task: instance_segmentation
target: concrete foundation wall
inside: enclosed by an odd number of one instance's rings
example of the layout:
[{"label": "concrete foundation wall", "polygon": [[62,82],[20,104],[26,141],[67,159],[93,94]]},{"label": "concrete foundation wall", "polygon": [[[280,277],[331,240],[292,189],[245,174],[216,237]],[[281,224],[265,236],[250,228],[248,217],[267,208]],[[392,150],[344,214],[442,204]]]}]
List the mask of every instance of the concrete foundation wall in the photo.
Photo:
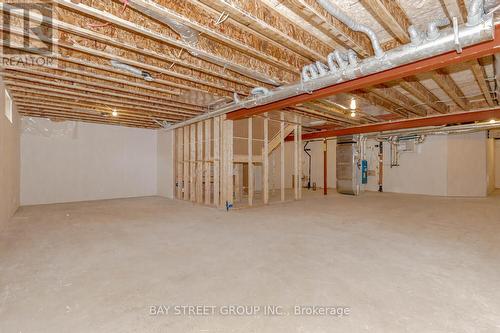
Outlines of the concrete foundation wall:
[{"label": "concrete foundation wall", "polygon": [[20,141],[19,118],[14,105],[12,124],[5,114],[5,90],[2,82],[0,82],[0,230],[16,211],[19,206],[20,190]]},{"label": "concrete foundation wall", "polygon": [[30,133],[23,133],[21,137],[21,205],[27,205],[68,202],[157,195],[157,152],[158,139],[156,130],[137,129],[117,126],[77,123],[76,130],[70,132],[52,131],[52,135],[44,135],[44,128],[57,125],[45,119],[36,118],[35,125],[40,127]]}]

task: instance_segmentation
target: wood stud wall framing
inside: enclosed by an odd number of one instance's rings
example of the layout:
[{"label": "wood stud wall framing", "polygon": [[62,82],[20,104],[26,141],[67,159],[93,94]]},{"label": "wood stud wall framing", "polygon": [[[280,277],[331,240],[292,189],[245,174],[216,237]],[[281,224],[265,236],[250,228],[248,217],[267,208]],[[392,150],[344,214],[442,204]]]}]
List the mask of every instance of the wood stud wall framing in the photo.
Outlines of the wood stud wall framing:
[{"label": "wood stud wall framing", "polygon": [[[284,112],[280,112],[278,120],[270,119],[269,116],[248,118],[239,122],[248,129],[248,135],[244,137],[234,137],[234,121],[226,119],[225,115],[213,118],[187,126],[175,129],[176,182],[174,191],[177,199],[226,209],[228,205],[239,206],[252,206],[256,204],[255,172],[260,168],[261,172],[260,201],[264,204],[270,203],[270,157],[276,149],[275,156],[279,156],[280,162],[277,167],[280,176],[279,187],[280,192],[279,201],[284,202],[286,198],[285,165],[285,137],[293,133],[296,138],[301,135],[302,128],[299,124],[300,119],[296,117],[294,126],[287,123]],[[298,138],[293,146],[294,170],[294,199],[298,201],[301,197],[301,185],[302,161],[302,140]],[[247,155],[235,154],[235,140],[242,140],[242,145],[237,146],[247,148]],[[279,129],[270,140],[270,121],[279,123]],[[257,124],[261,130],[262,139],[255,137],[255,128]],[[259,153],[255,155],[257,142],[260,148]]]}]

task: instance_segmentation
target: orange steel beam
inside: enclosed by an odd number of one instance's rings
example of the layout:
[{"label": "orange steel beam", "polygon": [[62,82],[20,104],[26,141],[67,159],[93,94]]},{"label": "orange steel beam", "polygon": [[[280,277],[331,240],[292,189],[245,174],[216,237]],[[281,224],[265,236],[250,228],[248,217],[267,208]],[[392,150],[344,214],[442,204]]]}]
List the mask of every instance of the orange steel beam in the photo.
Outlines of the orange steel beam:
[{"label": "orange steel beam", "polygon": [[487,56],[500,52],[500,25],[495,25],[495,36],[493,40],[479,44],[463,49],[463,52],[459,54],[454,51],[398,67],[374,74],[329,86],[315,91],[311,93],[305,93],[267,104],[251,108],[234,111],[227,114],[227,119],[232,120],[237,120],[267,112],[282,109],[312,100],[323,98],[342,93],[346,93],[354,90],[366,88],[372,86],[439,69],[452,65],[461,63]]},{"label": "orange steel beam", "polygon": [[[485,121],[493,119],[500,120],[500,108],[499,108],[485,110],[441,115],[428,117],[374,124],[323,131],[305,134],[302,136],[303,140],[321,139],[325,138],[359,134],[392,131],[433,126],[441,126],[455,124],[469,123],[479,121]],[[287,138],[287,140],[293,140],[293,135],[291,138]]]}]

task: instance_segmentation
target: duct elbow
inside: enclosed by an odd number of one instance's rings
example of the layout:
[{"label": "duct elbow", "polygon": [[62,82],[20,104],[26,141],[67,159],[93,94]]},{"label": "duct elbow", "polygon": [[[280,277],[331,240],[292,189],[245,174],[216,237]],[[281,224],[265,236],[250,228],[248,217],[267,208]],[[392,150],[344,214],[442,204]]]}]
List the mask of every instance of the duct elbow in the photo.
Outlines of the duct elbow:
[{"label": "duct elbow", "polygon": [[338,65],[341,70],[346,68],[348,64],[346,61],[346,57],[344,54],[337,50],[336,49],[333,53],[335,59]]},{"label": "duct elbow", "polygon": [[382,58],[385,53],[382,48],[379,40],[376,34],[372,29],[365,25],[357,23],[353,20],[336,6],[331,3],[330,0],[317,0],[318,3],[328,12],[334,17],[346,25],[351,29],[355,31],[364,33],[368,36],[371,41],[372,47],[377,58]]},{"label": "duct elbow", "polygon": [[317,68],[314,64],[310,64],[303,67],[302,72],[302,80],[305,82],[307,82],[313,79],[319,78],[320,74]]},{"label": "duct elbow", "polygon": [[338,71],[339,69],[335,63],[335,53],[333,52],[329,54],[327,58],[328,67],[329,67],[331,73],[334,73]]},{"label": "duct elbow", "polygon": [[264,87],[257,87],[251,90],[251,95],[256,96],[266,96],[270,94],[271,94],[270,90]]},{"label": "duct elbow", "polygon": [[432,21],[428,24],[427,36],[428,40],[434,40],[440,37],[440,33],[439,28],[444,27],[450,24],[450,23],[449,19],[445,18],[441,19],[439,19]]},{"label": "duct elbow", "polygon": [[419,44],[423,42],[422,34],[418,29],[418,28],[412,25],[408,28],[408,32],[410,36],[411,42],[413,44]]},{"label": "duct elbow", "polygon": [[347,55],[350,67],[351,66],[357,66],[358,64],[358,58],[356,52],[354,50],[350,49]]},{"label": "duct elbow", "polygon": [[318,60],[315,64],[316,67],[318,71],[319,76],[324,76],[328,74],[329,73],[329,69],[326,65],[319,61]]}]

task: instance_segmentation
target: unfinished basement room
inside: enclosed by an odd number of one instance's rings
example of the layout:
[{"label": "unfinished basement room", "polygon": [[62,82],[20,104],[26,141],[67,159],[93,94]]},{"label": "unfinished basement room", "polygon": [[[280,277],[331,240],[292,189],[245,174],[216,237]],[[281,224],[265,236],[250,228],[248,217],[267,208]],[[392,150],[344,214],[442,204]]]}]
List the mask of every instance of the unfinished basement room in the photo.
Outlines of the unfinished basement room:
[{"label": "unfinished basement room", "polygon": [[0,333],[53,332],[299,333],[500,333],[500,0],[2,0],[1,7],[0,134]]}]

